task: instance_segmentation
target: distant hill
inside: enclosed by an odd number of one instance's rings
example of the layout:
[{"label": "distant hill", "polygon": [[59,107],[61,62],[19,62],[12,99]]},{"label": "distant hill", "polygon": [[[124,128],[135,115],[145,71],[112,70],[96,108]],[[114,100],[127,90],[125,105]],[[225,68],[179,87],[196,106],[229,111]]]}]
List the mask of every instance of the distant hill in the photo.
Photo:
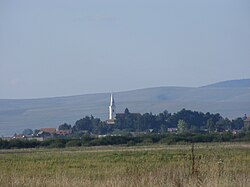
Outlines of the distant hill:
[{"label": "distant hill", "polygon": [[214,84],[206,85],[208,86],[204,86],[202,87],[217,88],[250,88],[250,79],[242,79],[240,80],[232,80],[220,82]]},{"label": "distant hill", "polygon": [[[222,82],[198,88],[182,87],[161,87],[142,89],[130,91],[113,93],[116,101],[117,112],[123,112],[127,106],[131,112],[138,112],[143,113],[147,112],[158,113],[167,110],[172,113],[176,112],[184,108],[198,111],[214,113],[219,113],[225,117],[234,118],[242,116],[245,114],[250,114],[250,92],[249,79],[245,80],[235,80]],[[77,120],[86,115],[92,115],[100,118],[103,120],[107,119],[108,115],[108,108],[110,96],[110,93],[102,93],[100,94],[90,94],[75,96],[39,99],[18,99],[16,100],[0,99],[0,135],[11,135],[16,132],[20,133],[25,128],[37,129],[44,127],[56,127],[65,122],[72,124]]]}]

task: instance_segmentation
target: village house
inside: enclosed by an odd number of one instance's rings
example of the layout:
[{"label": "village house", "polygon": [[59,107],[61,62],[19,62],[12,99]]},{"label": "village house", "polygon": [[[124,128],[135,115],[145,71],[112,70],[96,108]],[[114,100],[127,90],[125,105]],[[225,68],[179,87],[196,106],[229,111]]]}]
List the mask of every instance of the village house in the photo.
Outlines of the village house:
[{"label": "village house", "polygon": [[167,128],[167,131],[173,133],[178,131],[178,129],[176,128]]},{"label": "village house", "polygon": [[22,134],[14,134],[12,138],[13,139],[26,139],[26,136]]},{"label": "village house", "polygon": [[65,136],[72,134],[72,130],[59,130],[55,132],[57,133],[55,134]]},{"label": "village house", "polygon": [[16,134],[14,134],[14,136],[10,139],[18,139],[29,140],[33,140],[42,141],[45,139],[42,137],[38,137],[31,135]]},{"label": "village house", "polygon": [[28,137],[25,139],[30,140],[44,141],[44,137],[40,137],[32,136],[33,137]]},{"label": "village house", "polygon": [[56,128],[41,128],[40,131],[51,134],[56,134]]}]

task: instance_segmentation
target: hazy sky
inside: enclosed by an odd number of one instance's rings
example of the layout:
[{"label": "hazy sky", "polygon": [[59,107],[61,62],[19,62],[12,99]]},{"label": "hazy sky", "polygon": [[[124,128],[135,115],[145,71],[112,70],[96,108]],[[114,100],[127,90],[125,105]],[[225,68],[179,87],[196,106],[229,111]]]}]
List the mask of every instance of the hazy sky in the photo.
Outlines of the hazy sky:
[{"label": "hazy sky", "polygon": [[224,80],[250,78],[250,0],[78,0],[0,0],[0,98],[32,98],[119,91],[158,86],[199,86]]}]

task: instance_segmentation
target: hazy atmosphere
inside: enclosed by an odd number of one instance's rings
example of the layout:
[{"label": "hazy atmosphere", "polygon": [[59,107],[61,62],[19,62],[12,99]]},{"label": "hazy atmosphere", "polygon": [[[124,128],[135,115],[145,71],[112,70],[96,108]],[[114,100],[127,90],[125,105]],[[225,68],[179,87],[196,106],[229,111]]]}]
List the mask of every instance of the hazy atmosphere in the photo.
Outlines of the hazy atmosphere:
[{"label": "hazy atmosphere", "polygon": [[0,98],[36,98],[102,92],[120,91],[159,86],[192,86],[196,87],[224,80],[249,78],[250,62],[250,0],[188,0],[104,0],[81,0],[77,1],[55,0],[36,1],[32,0],[0,0]]}]

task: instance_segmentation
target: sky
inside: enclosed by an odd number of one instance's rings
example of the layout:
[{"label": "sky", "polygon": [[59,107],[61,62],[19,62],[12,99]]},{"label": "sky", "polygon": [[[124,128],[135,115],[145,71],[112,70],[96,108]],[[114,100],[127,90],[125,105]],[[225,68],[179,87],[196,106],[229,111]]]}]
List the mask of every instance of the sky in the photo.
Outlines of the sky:
[{"label": "sky", "polygon": [[113,92],[160,86],[177,86],[196,87],[226,80],[250,78],[250,0],[244,0],[97,0],[0,0],[0,99],[37,98],[76,95],[91,93]]}]

